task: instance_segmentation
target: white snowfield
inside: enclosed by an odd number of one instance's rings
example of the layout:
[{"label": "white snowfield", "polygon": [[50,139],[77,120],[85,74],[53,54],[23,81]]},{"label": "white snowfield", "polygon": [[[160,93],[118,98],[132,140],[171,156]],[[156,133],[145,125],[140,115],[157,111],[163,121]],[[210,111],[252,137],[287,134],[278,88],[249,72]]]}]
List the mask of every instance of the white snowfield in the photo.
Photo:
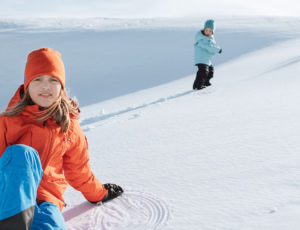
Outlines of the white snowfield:
[{"label": "white snowfield", "polygon": [[194,75],[163,85],[82,108],[81,126],[88,137],[92,168],[96,175],[103,183],[112,182],[123,186],[125,192],[123,196],[111,202],[95,207],[84,200],[80,193],[69,189],[65,196],[68,207],[63,211],[69,229],[143,229],[230,230],[298,230],[300,226],[300,174],[299,159],[300,147],[299,142],[300,120],[300,58],[299,54],[300,38],[276,44],[243,56],[215,68],[215,77],[212,82],[213,86],[197,92],[190,90],[194,79]]},{"label": "white snowfield", "polygon": [[[195,74],[188,75],[194,71],[192,46],[194,33],[203,25],[204,19],[195,20],[139,19],[46,19],[14,19],[0,20],[0,40],[2,45],[0,55],[0,77],[2,81],[0,88],[0,111],[4,110],[9,99],[22,80],[26,56],[31,50],[46,46],[59,50],[66,65],[68,86],[73,94],[79,92],[79,101],[85,105],[100,101],[96,94],[111,99],[83,107],[80,122],[89,142],[90,162],[95,175],[103,183],[115,183],[122,186],[125,191],[122,197],[96,207],[85,200],[82,194],[69,186],[64,196],[67,206],[63,212],[69,230],[300,230],[300,146],[299,142],[300,118],[300,23],[299,18],[226,18],[216,17],[217,27],[216,40],[224,49],[223,54],[216,57],[226,59],[215,66],[215,76],[210,87],[200,91],[191,91]],[[180,73],[183,78],[178,79],[172,69]],[[158,83],[161,78],[169,84]],[[140,55],[147,53],[145,61]]]}]

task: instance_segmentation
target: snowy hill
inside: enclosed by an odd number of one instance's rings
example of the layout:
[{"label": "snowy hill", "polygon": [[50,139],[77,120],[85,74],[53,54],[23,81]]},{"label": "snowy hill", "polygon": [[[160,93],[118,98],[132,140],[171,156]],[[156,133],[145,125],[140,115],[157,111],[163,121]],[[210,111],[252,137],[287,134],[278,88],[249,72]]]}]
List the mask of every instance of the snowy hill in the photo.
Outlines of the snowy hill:
[{"label": "snowy hill", "polygon": [[[205,17],[198,18],[180,18],[166,19],[162,18],[148,19],[81,18],[63,19],[44,18],[0,19],[0,44],[6,44],[1,47],[0,58],[0,76],[2,80],[0,94],[0,112],[5,109],[9,100],[23,80],[26,57],[30,51],[46,46],[60,51],[66,67],[67,75],[66,83],[70,94],[78,98],[81,106],[85,106],[170,82],[194,73],[196,69],[193,62],[193,45],[195,33],[204,25]],[[236,58],[246,53],[263,48],[267,46],[299,36],[300,26],[300,19],[287,17],[226,17],[216,16],[217,27],[215,36],[219,45],[223,48],[224,52],[213,59],[216,66]]]},{"label": "snowy hill", "polygon": [[300,183],[299,156],[300,148],[298,140],[300,127],[299,116],[300,59],[298,50],[300,39],[295,39],[253,52],[218,67],[212,87],[198,92],[190,91],[194,75],[157,87],[131,94],[83,108],[81,123],[89,141],[92,165],[96,175],[103,182],[113,182],[124,186],[126,191],[122,198],[96,208],[85,202],[79,193],[70,189],[65,195],[68,206],[64,212],[69,229],[87,229],[79,227],[89,222],[89,229],[133,229],[220,229],[224,230],[259,229],[286,229],[293,230],[299,229],[300,197],[299,189]]},{"label": "snowy hill", "polygon": [[212,81],[213,86],[198,92],[191,90],[196,70],[193,64],[193,39],[196,31],[202,26],[204,19],[111,19],[107,18],[69,19],[0,19],[0,43],[6,45],[1,47],[0,57],[1,69],[0,111],[4,110],[9,99],[22,81],[26,55],[32,50],[46,45],[61,51],[67,72],[67,89],[79,99],[82,112],[80,122],[88,139],[92,169],[102,183],[116,183],[124,186],[125,192],[122,197],[100,206],[91,205],[76,191],[69,187],[64,197],[68,205],[63,212],[68,228],[72,230],[108,229],[113,230],[153,229],[224,230],[298,230],[300,225],[299,217],[300,191],[299,146],[300,58],[299,54],[300,38],[300,18],[258,17],[223,17],[218,16],[217,23],[216,39],[225,52],[215,58],[215,77]]}]

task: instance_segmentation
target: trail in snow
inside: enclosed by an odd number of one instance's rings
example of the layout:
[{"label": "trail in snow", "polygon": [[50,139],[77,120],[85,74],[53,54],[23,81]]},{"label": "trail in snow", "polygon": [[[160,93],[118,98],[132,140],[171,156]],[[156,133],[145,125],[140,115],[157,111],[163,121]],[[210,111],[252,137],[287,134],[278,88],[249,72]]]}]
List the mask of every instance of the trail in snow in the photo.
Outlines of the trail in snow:
[{"label": "trail in snow", "polygon": [[157,99],[152,102],[132,107],[127,107],[129,108],[125,109],[115,112],[103,115],[97,116],[83,120],[84,121],[80,122],[81,126],[83,126],[97,122],[104,120],[120,115],[130,112],[134,111],[154,105],[168,101],[169,101],[176,98],[189,94],[193,92],[193,90],[190,90],[188,91],[174,95],[169,96],[165,98],[161,98]]},{"label": "trail in snow", "polygon": [[82,203],[63,213],[64,217],[67,222],[68,228],[70,230],[111,230],[128,229],[132,230],[137,229],[144,229],[155,230],[166,224],[171,217],[171,212],[167,203],[164,201],[151,194],[138,191],[125,191],[125,193],[119,198],[99,206],[92,205],[87,202]]},{"label": "trail in snow", "polygon": [[[148,103],[145,103],[124,109],[122,109],[118,111],[106,114],[98,115],[84,119],[80,122],[80,124],[83,129],[83,131],[88,131],[97,127],[103,125],[103,122],[110,119],[111,118],[118,117],[122,115],[128,114],[132,112],[138,111],[148,107],[168,102],[193,93],[196,95],[202,95],[209,94],[213,91],[212,86],[211,88],[207,88],[200,91],[189,90],[184,92],[180,92],[164,97],[157,98],[152,101]],[[135,118],[140,117],[138,116],[140,115],[136,114],[132,116]]]}]

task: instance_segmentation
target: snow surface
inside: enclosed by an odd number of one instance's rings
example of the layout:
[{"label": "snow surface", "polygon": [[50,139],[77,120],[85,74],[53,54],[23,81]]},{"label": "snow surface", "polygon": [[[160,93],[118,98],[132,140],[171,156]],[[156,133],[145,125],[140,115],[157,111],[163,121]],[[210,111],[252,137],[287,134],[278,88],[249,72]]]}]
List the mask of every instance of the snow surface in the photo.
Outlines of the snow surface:
[{"label": "snow surface", "polygon": [[[193,74],[196,70],[193,61],[193,46],[195,33],[203,26],[205,18],[183,19],[120,19],[90,18],[80,19],[0,19],[0,43],[5,45],[1,46],[0,59],[1,66],[0,75],[2,87],[0,91],[0,111],[5,109],[8,101],[23,80],[26,57],[30,51],[45,46],[53,48],[60,51],[66,67],[67,81],[67,88],[72,96],[76,95],[82,107],[88,105],[159,85]],[[215,57],[214,62],[216,66],[246,53],[283,41],[294,38],[300,34],[300,18],[268,17],[225,17],[216,16],[216,40],[223,50],[223,54]],[[97,91],[97,94],[91,93]]]},{"label": "snow surface", "polygon": [[[273,229],[299,229],[300,180],[299,157],[300,148],[298,139],[300,126],[299,117],[299,83],[300,59],[298,50],[300,39],[280,43],[244,56],[218,67],[212,87],[199,92],[189,91],[194,75],[168,84],[84,108],[81,123],[89,141],[92,165],[98,177],[107,182],[111,181],[123,185],[130,194],[125,198],[134,201],[136,197],[130,197],[131,190],[137,190],[154,194],[168,204],[168,211],[152,209],[152,212],[168,219],[162,229]],[[127,208],[117,213],[112,212],[109,217],[105,216],[101,223],[106,223],[102,229],[131,229],[129,224],[125,227],[121,224],[135,221],[131,216],[128,221]],[[83,199],[75,191],[68,191],[67,200],[71,207],[82,205]],[[117,208],[120,201],[110,203],[111,207]],[[152,227],[138,229],[160,229],[152,222]],[[105,205],[98,208],[100,213],[104,213]]]},{"label": "snow surface", "polygon": [[[213,86],[198,92],[190,90],[196,74],[190,73],[177,77],[165,84],[148,84],[139,89],[126,85],[130,93],[94,104],[82,107],[81,124],[88,139],[92,169],[101,182],[120,184],[125,190],[123,196],[101,206],[93,206],[86,201],[80,193],[69,187],[64,197],[68,205],[63,212],[68,229],[127,229],[162,229],[245,230],[262,229],[266,230],[299,229],[300,200],[299,135],[300,125],[299,116],[300,60],[299,51],[300,41],[299,30],[287,30],[288,23],[299,28],[299,20],[283,21],[273,19],[271,29],[263,34],[264,26],[251,27],[255,39],[265,35],[263,44],[259,39],[247,42],[245,28],[232,25],[233,38],[227,37],[227,46],[223,55],[235,51],[235,56],[228,56],[216,66]],[[26,32],[14,33],[20,39],[24,39],[23,51],[33,46],[34,42]],[[93,33],[81,30],[82,35],[81,42],[92,51],[94,47],[84,35],[91,38]],[[116,89],[109,79],[101,78],[96,83],[103,84],[107,81],[111,90]],[[146,70],[153,77],[148,80],[155,81],[156,65]],[[240,44],[250,44],[248,48],[237,53],[236,48]],[[79,69],[89,64],[90,59],[80,56],[82,63]],[[0,33],[1,40],[14,38],[11,34]],[[137,30],[146,35],[155,35],[153,27],[151,33],[146,30]],[[63,48],[70,42],[67,38],[63,44],[52,44]],[[84,78],[77,82],[71,88],[84,84]],[[17,83],[12,81],[6,86],[1,85],[1,90]],[[216,32],[217,43],[223,44],[220,37]],[[84,91],[88,98],[93,99],[94,95]],[[169,67],[181,65],[180,59]],[[155,63],[155,59],[148,59],[148,65]],[[252,19],[247,18],[244,24],[251,24]],[[9,44],[14,54],[18,50],[12,48],[15,44]],[[128,59],[135,61],[134,57],[128,54]],[[49,31],[48,36],[58,35]],[[173,34],[183,32],[179,28]],[[60,38],[64,42],[63,36],[69,38],[67,33]],[[45,32],[40,32],[40,36],[45,36]],[[93,92],[101,94],[101,90]],[[104,41],[109,44],[109,38]],[[192,64],[192,57],[188,61]],[[96,31],[95,38],[99,35]]]}]

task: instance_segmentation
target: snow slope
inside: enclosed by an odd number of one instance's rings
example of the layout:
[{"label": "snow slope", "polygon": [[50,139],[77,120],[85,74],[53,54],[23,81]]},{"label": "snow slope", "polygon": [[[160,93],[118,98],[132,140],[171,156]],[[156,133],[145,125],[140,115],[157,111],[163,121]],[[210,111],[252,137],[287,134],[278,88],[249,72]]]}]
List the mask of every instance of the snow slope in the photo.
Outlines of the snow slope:
[{"label": "snow slope", "polygon": [[[5,45],[1,46],[0,59],[0,76],[1,80],[0,101],[0,112],[5,109],[9,100],[23,80],[24,70],[27,54],[35,49],[46,46],[60,51],[65,64],[67,77],[66,82],[67,88],[72,96],[76,96],[79,100],[81,107],[166,83],[194,73],[196,69],[193,62],[193,44],[195,34],[203,25],[206,18],[202,17],[198,18],[183,18],[165,19],[161,18],[149,19],[125,19],[93,18],[51,19],[39,18],[27,19],[0,19],[0,43]],[[300,32],[300,18],[272,17],[226,17],[216,16],[216,30],[215,37],[224,52],[213,59],[216,66],[238,57],[243,54],[298,36]]]},{"label": "snow slope", "polygon": [[92,206],[77,192],[69,188],[65,196],[68,207],[63,211],[69,229],[161,229],[246,230],[251,229],[278,230],[285,229],[294,230],[299,229],[300,200],[299,137],[300,123],[299,119],[300,85],[300,58],[299,53],[300,39],[293,39],[247,54],[217,67],[212,87],[196,92],[190,90],[195,75],[189,76],[173,82],[82,108],[81,124],[88,138],[92,167],[96,175],[103,183],[112,182],[122,185],[125,189],[123,197],[98,207]]},{"label": "snow slope", "polygon": [[[104,205],[96,207],[86,202],[80,193],[69,187],[64,197],[68,205],[63,213],[69,229],[165,229],[243,230],[262,229],[278,230],[284,229],[295,230],[299,228],[300,179],[298,134],[299,130],[299,63],[300,27],[299,18],[217,18],[216,39],[225,52],[214,60],[216,64],[213,86],[198,92],[190,91],[196,70],[192,64],[192,51],[193,36],[205,19],[194,20],[137,19],[127,20],[116,19],[38,20],[0,20],[0,43],[6,45],[1,47],[0,58],[0,77],[2,81],[0,95],[0,112],[4,109],[8,100],[22,80],[26,55],[31,50],[46,45],[61,51],[67,68],[67,83],[72,95],[77,95],[82,105],[89,105],[82,108],[81,125],[88,138],[92,168],[96,175],[103,183],[112,182],[122,185],[126,191],[122,197]],[[119,53],[118,65],[112,64]],[[140,54],[147,54],[144,60]]]}]

